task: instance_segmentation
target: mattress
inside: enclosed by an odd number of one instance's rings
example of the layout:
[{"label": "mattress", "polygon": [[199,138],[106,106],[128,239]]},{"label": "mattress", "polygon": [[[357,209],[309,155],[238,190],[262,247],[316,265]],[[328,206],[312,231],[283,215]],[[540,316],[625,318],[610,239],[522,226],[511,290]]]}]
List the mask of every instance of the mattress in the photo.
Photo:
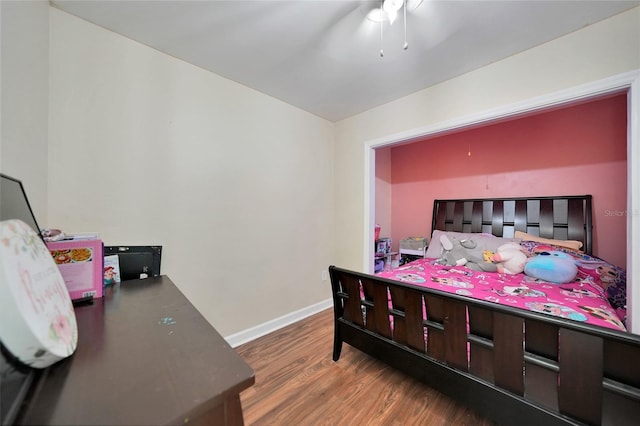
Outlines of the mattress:
[{"label": "mattress", "polygon": [[610,302],[607,290],[607,282],[601,278],[602,265],[597,258],[588,257],[584,255],[575,280],[564,284],[558,284],[542,281],[523,274],[510,275],[493,272],[476,271],[463,266],[449,266],[438,264],[434,258],[417,259],[391,271],[382,271],[378,276],[394,280],[508,306],[614,329],[626,331],[623,319]]}]

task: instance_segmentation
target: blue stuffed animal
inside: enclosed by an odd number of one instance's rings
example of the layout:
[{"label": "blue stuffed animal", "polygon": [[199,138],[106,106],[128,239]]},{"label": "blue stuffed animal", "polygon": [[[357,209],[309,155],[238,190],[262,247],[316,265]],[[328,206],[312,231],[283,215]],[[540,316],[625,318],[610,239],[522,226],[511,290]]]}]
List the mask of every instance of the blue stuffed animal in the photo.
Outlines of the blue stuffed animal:
[{"label": "blue stuffed animal", "polygon": [[548,252],[542,252],[527,261],[524,269],[524,273],[529,276],[546,281],[554,283],[566,283],[574,280],[578,272],[578,269],[575,260],[569,254],[559,251],[550,251]]}]

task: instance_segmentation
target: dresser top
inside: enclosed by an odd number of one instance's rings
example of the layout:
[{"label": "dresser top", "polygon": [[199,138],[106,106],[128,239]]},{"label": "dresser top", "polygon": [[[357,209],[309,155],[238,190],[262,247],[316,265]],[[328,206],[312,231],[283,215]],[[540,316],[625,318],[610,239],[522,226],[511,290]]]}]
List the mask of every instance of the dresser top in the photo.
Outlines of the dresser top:
[{"label": "dresser top", "polygon": [[17,422],[24,424],[108,424],[113,425],[185,423],[220,403],[227,395],[236,394],[254,384],[254,372],[186,298],[168,277],[161,276],[139,280],[131,280],[107,288],[104,298],[95,300],[92,305],[77,307],[75,311],[78,324],[78,348],[72,356],[46,369],[41,376],[32,396],[27,402]]}]

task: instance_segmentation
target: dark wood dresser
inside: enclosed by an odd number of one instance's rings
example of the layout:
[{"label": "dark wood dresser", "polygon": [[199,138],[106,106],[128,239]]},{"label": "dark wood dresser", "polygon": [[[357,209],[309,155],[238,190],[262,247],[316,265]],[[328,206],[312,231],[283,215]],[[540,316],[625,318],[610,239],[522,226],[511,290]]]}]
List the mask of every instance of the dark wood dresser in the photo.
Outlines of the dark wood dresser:
[{"label": "dark wood dresser", "polygon": [[243,421],[239,392],[254,385],[254,372],[184,296],[168,277],[162,276],[141,280],[130,280],[106,289],[104,298],[95,300],[93,304],[76,307],[79,337],[77,351],[70,357],[46,369],[39,375],[16,420],[16,424],[103,425],[242,425]]}]

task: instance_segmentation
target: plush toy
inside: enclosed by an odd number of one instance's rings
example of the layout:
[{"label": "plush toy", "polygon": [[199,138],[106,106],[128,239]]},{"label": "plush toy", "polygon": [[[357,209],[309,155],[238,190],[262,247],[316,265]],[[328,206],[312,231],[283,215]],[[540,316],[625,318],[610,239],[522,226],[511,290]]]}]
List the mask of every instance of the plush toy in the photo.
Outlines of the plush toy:
[{"label": "plush toy", "polygon": [[437,261],[437,263],[450,266],[462,266],[467,263],[466,252],[460,243],[460,241],[457,237],[453,236],[450,238],[443,234],[440,238],[442,249],[441,257]]},{"label": "plush toy", "polygon": [[525,274],[531,277],[558,284],[570,282],[574,280],[578,272],[578,269],[575,260],[569,254],[559,251],[551,251],[547,252],[543,252],[529,259],[524,269]]},{"label": "plush toy", "polygon": [[471,269],[479,271],[492,272],[496,272],[496,265],[485,259],[486,251],[479,248],[476,242],[471,239],[467,239],[461,240],[454,236],[449,237],[442,235],[440,239],[443,249],[442,257],[438,261],[438,263],[451,266],[465,266]]},{"label": "plush toy", "polygon": [[528,259],[525,253],[521,249],[519,244],[515,242],[509,242],[498,247],[497,252],[492,256],[491,260],[496,264],[497,272],[501,273],[514,275],[523,272]]}]

